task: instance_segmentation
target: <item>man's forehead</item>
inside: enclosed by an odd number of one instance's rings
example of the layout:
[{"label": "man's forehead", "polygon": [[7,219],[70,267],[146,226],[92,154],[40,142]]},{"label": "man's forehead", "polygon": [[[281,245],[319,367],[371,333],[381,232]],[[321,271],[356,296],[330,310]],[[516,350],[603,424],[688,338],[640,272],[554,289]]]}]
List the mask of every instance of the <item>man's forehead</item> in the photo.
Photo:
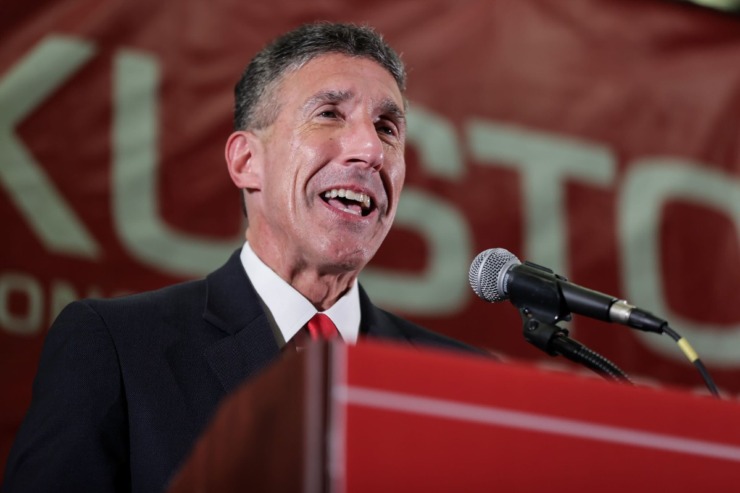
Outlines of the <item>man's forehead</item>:
[{"label": "man's forehead", "polygon": [[[340,103],[368,97],[377,105],[387,110],[397,109],[403,112],[404,100],[395,78],[388,70],[372,58],[352,56],[334,53],[330,53],[315,57],[287,74],[283,83],[283,89],[293,90],[300,99],[298,102],[301,107],[309,106],[313,103],[329,102]],[[377,81],[379,84],[366,84],[371,81]],[[367,92],[367,87],[372,87],[372,91]]]}]

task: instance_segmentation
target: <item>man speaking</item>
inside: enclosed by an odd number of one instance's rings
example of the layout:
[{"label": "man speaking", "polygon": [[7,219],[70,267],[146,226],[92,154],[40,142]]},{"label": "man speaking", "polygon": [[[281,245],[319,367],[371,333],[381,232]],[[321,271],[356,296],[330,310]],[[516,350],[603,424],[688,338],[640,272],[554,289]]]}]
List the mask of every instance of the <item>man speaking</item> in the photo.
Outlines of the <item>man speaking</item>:
[{"label": "man speaking", "polygon": [[241,191],[248,220],[245,244],[222,267],[203,279],[119,299],[72,302],[56,319],[47,337],[33,391],[33,401],[9,457],[3,491],[162,491],[223,398],[231,390],[307,337],[340,337],[351,344],[364,337],[379,337],[411,343],[466,348],[461,344],[425,330],[374,306],[357,282],[357,276],[374,255],[392,226],[405,176],[405,70],[397,54],[370,28],[341,24],[320,23],[303,26],[268,45],[250,63],[235,90],[235,129],[226,142],[225,155],[230,177]]}]

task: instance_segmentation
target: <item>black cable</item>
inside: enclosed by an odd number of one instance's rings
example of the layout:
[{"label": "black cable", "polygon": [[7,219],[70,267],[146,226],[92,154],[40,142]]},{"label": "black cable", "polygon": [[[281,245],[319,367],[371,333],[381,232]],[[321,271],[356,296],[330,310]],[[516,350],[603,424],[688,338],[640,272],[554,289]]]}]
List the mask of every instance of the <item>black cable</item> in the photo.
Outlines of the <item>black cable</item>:
[{"label": "black cable", "polygon": [[674,340],[685,355],[698,370],[711,394],[719,399],[720,396],[718,390],[711,376],[696,352],[691,346],[686,339],[681,336],[669,326],[665,325],[663,328],[664,333],[668,334]]}]

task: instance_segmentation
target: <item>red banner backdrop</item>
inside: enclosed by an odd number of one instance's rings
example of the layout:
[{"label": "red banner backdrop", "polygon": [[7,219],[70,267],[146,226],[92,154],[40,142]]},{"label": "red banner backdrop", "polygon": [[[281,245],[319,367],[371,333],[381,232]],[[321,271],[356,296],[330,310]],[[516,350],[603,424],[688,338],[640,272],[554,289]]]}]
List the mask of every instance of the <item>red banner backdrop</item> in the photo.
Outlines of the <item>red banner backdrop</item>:
[{"label": "red banner backdrop", "polygon": [[[203,275],[222,263],[241,242],[243,226],[238,195],[229,180],[221,153],[230,129],[232,87],[247,62],[268,39],[303,22],[322,19],[371,23],[402,53],[411,73],[407,185],[395,228],[362,279],[375,301],[426,326],[512,358],[555,362],[524,342],[516,309],[507,304],[490,305],[476,298],[466,283],[468,267],[478,251],[501,246],[521,257],[550,267],[580,284],[622,297],[669,320],[694,346],[727,396],[740,393],[740,182],[740,20],[665,1],[522,0],[373,2],[328,0],[309,6],[297,1],[237,2],[227,0],[174,2],[22,1],[4,7],[0,24],[0,218],[4,233],[0,269],[0,460],[4,458],[29,401],[31,385],[45,331],[62,306],[74,298],[140,291]],[[571,324],[572,336],[608,357],[639,381],[701,388],[698,374],[668,338],[578,318]]]}]

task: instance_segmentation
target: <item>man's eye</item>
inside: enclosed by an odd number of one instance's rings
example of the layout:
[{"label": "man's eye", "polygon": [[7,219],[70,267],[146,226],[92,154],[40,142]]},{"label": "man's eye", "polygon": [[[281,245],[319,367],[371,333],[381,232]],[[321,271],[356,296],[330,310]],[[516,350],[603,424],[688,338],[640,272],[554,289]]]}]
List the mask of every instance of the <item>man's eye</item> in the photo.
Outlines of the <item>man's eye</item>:
[{"label": "man's eye", "polygon": [[378,132],[391,136],[395,136],[397,133],[396,127],[392,125],[381,123],[376,126]]},{"label": "man's eye", "polygon": [[335,111],[331,110],[325,110],[321,112],[320,111],[319,116],[325,118],[335,118],[337,117],[337,113]]}]

